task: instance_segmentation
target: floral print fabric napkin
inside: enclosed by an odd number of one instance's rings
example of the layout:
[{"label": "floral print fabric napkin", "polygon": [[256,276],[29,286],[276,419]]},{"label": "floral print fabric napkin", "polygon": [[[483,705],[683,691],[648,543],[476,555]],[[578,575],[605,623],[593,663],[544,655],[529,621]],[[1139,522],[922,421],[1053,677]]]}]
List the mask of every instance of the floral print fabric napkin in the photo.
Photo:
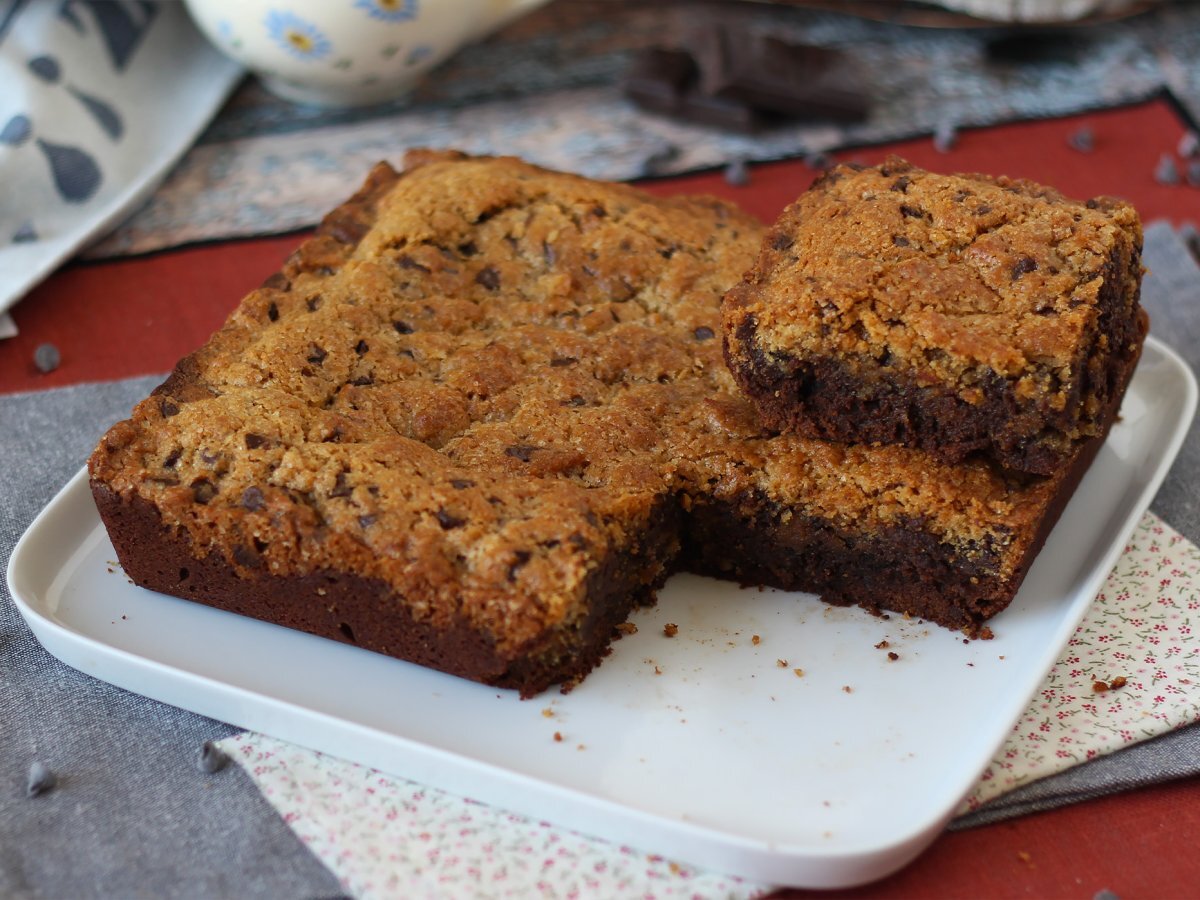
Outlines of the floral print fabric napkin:
[{"label": "floral print fabric napkin", "polygon": [[[755,897],[771,887],[679,865],[652,854],[653,849],[620,847],[254,733],[242,733],[222,742],[301,840],[335,873],[347,891],[360,898],[443,896],[521,897],[526,896]],[[1009,738],[958,812],[967,812],[1008,791],[1134,743],[1200,720],[1200,653],[1193,632],[1200,627],[1200,549],[1148,511],[1142,519],[1099,595]]]}]

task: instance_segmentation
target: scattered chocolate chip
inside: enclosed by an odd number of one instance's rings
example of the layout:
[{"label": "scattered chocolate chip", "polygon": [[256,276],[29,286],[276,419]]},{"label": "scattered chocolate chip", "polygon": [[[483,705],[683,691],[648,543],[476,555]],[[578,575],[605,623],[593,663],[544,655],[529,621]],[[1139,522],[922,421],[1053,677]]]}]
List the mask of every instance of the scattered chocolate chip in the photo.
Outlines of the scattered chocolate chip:
[{"label": "scattered chocolate chip", "polygon": [[590,541],[579,532],[574,532],[566,538],[570,544],[577,549],[582,550],[590,546]]},{"label": "scattered chocolate chip", "polygon": [[461,490],[475,486],[475,482],[468,479],[453,478],[449,481],[452,487],[457,490]]},{"label": "scattered chocolate chip", "polygon": [[491,265],[480,270],[475,277],[475,281],[490,291],[494,291],[500,288],[501,281],[499,272]]},{"label": "scattered chocolate chip", "polygon": [[27,780],[27,797],[35,797],[48,792],[54,788],[57,782],[57,776],[40,761],[35,761],[30,767]]},{"label": "scattered chocolate chip", "polygon": [[580,395],[576,394],[571,396],[568,400],[562,402],[562,405],[578,408],[588,405],[586,399]]},{"label": "scattered chocolate chip", "polygon": [[306,359],[307,361],[316,365],[322,365],[324,360],[328,355],[326,350],[315,343],[310,343],[310,352]]},{"label": "scattered chocolate chip", "polygon": [[1036,260],[1026,256],[1021,256],[1013,265],[1011,271],[1011,279],[1015,281],[1023,275],[1034,271],[1038,269],[1038,264]]},{"label": "scattered chocolate chip", "polygon": [[1189,185],[1195,187],[1200,187],[1200,160],[1189,162],[1186,172],[1186,180]]},{"label": "scattered chocolate chip", "polygon": [[895,192],[906,193],[911,181],[908,176],[899,176],[890,186],[890,190]]},{"label": "scattered chocolate chip", "polygon": [[173,468],[177,465],[182,453],[182,448],[174,448],[163,461],[163,466],[166,468]]},{"label": "scattered chocolate chip", "polygon": [[903,218],[925,218],[926,215],[924,211],[918,208],[904,204],[903,204],[898,208]]},{"label": "scattered chocolate chip", "polygon": [[749,169],[745,160],[740,158],[736,158],[728,163],[724,170],[723,176],[725,181],[732,186],[740,187],[748,185],[751,179]]},{"label": "scattered chocolate chip", "polygon": [[444,508],[439,508],[435,514],[436,519],[443,530],[449,530],[461,527],[468,521],[464,518],[456,516],[448,512]]},{"label": "scattered chocolate chip", "polygon": [[478,252],[478,246],[472,241],[468,241],[458,245],[458,250],[461,255],[468,257],[476,255]]},{"label": "scattered chocolate chip", "polygon": [[556,357],[551,358],[549,365],[552,367],[563,367],[576,364],[579,360],[575,357]]},{"label": "scattered chocolate chip", "polygon": [[323,297],[319,294],[306,299],[306,306],[309,312],[314,312],[320,308],[323,303]]},{"label": "scattered chocolate chip", "polygon": [[429,273],[430,269],[419,263],[410,256],[405,255],[400,257],[397,262],[400,268],[407,269],[417,270],[424,273]]},{"label": "scattered chocolate chip", "polygon": [[275,302],[271,302],[268,307],[267,312],[268,317],[271,322],[276,322],[279,318],[279,311]]},{"label": "scattered chocolate chip", "polygon": [[409,334],[413,333],[413,327],[407,322],[396,320],[398,321],[393,321],[393,328],[400,334]]},{"label": "scattered chocolate chip", "polygon": [[939,124],[934,132],[933,141],[933,145],[936,151],[943,154],[948,153],[956,146],[958,138],[957,130],[953,123],[944,123]]},{"label": "scattered chocolate chip", "polygon": [[233,551],[233,558],[235,563],[247,569],[257,569],[262,567],[262,561],[260,555],[256,552],[247,547],[240,545],[236,545]]},{"label": "scattered chocolate chip", "polygon": [[1179,169],[1174,158],[1169,154],[1163,154],[1160,158],[1154,172],[1154,178],[1157,183],[1170,186],[1178,185],[1181,180]]},{"label": "scattered chocolate chip", "polygon": [[260,435],[253,433],[246,433],[244,436],[244,442],[246,449],[254,450],[262,447],[268,443],[268,439]]},{"label": "scattered chocolate chip", "polygon": [[892,242],[895,246],[906,247],[910,246],[910,242],[905,236],[895,235],[892,238]]},{"label": "scattered chocolate chip", "polygon": [[377,521],[378,517],[373,514],[358,516],[358,523],[360,527],[365,529],[371,526]]},{"label": "scattered chocolate chip", "polygon": [[698,326],[693,332],[695,339],[699,341],[711,340],[715,335],[713,329],[707,326]]},{"label": "scattered chocolate chip", "polygon": [[259,487],[251,486],[244,490],[240,501],[243,508],[249,511],[258,511],[264,509],[266,505],[264,495]]},{"label": "scattered chocolate chip", "polygon": [[1095,147],[1095,136],[1093,130],[1087,126],[1083,126],[1070,135],[1067,142],[1071,148],[1083,153],[1089,153],[1093,151]]},{"label": "scattered chocolate chip", "polygon": [[211,741],[205,741],[200,748],[197,759],[198,769],[207,774],[213,774],[223,769],[230,759],[227,755]]},{"label": "scattered chocolate chip", "polygon": [[61,355],[56,345],[49,343],[43,343],[36,348],[34,354],[34,365],[41,374],[47,374],[57,369],[61,362]]},{"label": "scattered chocolate chip", "polygon": [[532,552],[524,550],[518,550],[513,553],[514,560],[508,568],[507,577],[509,581],[514,581],[518,571],[526,565],[532,558]]},{"label": "scattered chocolate chip", "polygon": [[177,415],[180,411],[179,406],[171,400],[165,399],[160,402],[160,412],[165,419]]},{"label": "scattered chocolate chip", "polygon": [[771,247],[776,250],[788,250],[794,243],[794,238],[785,232],[781,231],[772,234],[769,239]]},{"label": "scattered chocolate chip", "polygon": [[334,486],[330,493],[330,497],[337,498],[342,498],[351,496],[353,491],[347,480],[345,471],[341,471],[336,477]]},{"label": "scattered chocolate chip", "polygon": [[366,386],[374,384],[374,377],[369,374],[363,376],[359,376],[351,380],[349,383],[354,386]]},{"label": "scattered chocolate chip", "polygon": [[992,212],[992,207],[986,204],[982,204],[975,209],[975,214],[980,216],[988,214]]},{"label": "scattered chocolate chip", "polygon": [[369,350],[369,346],[365,340],[360,339],[357,343],[354,348],[355,353],[360,357],[366,354]]},{"label": "scattered chocolate chip", "polygon": [[191,487],[193,494],[194,501],[199,504],[205,505],[211,501],[217,492],[216,488],[207,478],[201,478],[192,482]]},{"label": "scattered chocolate chip", "polygon": [[535,446],[523,444],[519,444],[510,446],[504,450],[505,455],[516,458],[524,462],[529,462],[533,454],[538,448]]}]

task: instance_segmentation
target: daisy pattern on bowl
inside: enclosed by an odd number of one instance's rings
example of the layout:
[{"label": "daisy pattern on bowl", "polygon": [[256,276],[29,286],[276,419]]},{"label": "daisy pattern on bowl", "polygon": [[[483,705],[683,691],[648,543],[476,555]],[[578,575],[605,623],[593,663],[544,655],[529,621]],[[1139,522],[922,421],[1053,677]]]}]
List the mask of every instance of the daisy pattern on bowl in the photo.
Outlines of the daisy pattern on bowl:
[{"label": "daisy pattern on bowl", "polygon": [[373,18],[391,22],[398,22],[410,20],[416,17],[418,10],[418,0],[356,0],[355,7],[364,10]]},{"label": "daisy pattern on bowl", "polygon": [[328,38],[314,25],[289,11],[269,10],[264,23],[269,36],[292,55],[300,59],[309,60],[316,60],[327,56],[333,48]]}]

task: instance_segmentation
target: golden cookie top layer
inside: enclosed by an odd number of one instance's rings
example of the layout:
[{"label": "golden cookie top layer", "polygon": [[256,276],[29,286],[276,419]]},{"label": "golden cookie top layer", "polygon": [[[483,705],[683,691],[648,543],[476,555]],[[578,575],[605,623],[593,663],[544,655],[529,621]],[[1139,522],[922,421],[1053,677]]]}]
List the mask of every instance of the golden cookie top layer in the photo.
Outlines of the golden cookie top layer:
[{"label": "golden cookie top layer", "polygon": [[756,319],[755,340],[765,352],[881,360],[901,371],[919,370],[968,391],[988,370],[1017,383],[1017,397],[1057,388],[1066,393],[1096,326],[1104,283],[1140,275],[1141,227],[1135,210],[1123,201],[1101,197],[1081,204],[1033,182],[1001,177],[933,174],[894,157],[877,167],[836,166],[786,210],[771,231],[755,267],[730,295],[725,326],[734,328],[749,315]]},{"label": "golden cookie top layer", "polygon": [[495,636],[501,647],[518,647],[547,626],[582,614],[586,579],[609,552],[629,549],[659,504],[730,503],[754,491],[780,504],[780,517],[817,516],[854,529],[919,522],[967,555],[998,557],[1001,578],[1009,573],[1005,548],[1029,535],[1055,485],[1021,488],[977,464],[950,469],[915,451],[834,446],[763,433],[722,363],[719,299],[755,259],[764,232],[757,222],[714,198],[655,199],[630,188],[542,170],[518,161],[413,153],[402,176],[381,164],[357,196],[334,212],[276,276],[246,297],[221,330],[105,437],[90,461],[93,480],[155,504],[167,525],[183,528],[201,553],[220,552],[239,570],[288,575],[341,570],[387,581],[433,625],[460,616]]}]

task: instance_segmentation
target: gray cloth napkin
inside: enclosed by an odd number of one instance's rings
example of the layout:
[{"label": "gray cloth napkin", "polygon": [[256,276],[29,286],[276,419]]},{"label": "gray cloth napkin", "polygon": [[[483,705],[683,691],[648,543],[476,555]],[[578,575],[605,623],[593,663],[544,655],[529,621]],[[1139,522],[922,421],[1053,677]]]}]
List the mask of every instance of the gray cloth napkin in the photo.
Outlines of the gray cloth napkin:
[{"label": "gray cloth napkin", "polygon": [[[0,586],[0,861],[0,897],[98,897],[327,896],[339,893],[338,883],[293,835],[236,765],[207,776],[195,764],[201,742],[235,733],[229,726],[117,689],[71,670],[44,651],[22,621],[4,587]],[[161,379],[151,377],[0,398],[0,567],[6,568],[14,543],[35,515],[79,467],[106,426],[124,414]],[[999,798],[951,826],[970,827],[1157,782],[1200,774],[1200,726],[1192,726],[1046,779]],[[1146,260],[1152,271],[1143,291],[1155,333],[1167,339],[1196,369],[1200,364],[1200,270],[1174,231],[1166,224],[1148,228]],[[1190,439],[1152,508],[1192,541],[1200,541],[1200,505],[1193,486],[1200,477],[1200,437],[1194,424]],[[59,774],[59,787],[37,798],[24,795],[28,768],[39,760]]]}]

